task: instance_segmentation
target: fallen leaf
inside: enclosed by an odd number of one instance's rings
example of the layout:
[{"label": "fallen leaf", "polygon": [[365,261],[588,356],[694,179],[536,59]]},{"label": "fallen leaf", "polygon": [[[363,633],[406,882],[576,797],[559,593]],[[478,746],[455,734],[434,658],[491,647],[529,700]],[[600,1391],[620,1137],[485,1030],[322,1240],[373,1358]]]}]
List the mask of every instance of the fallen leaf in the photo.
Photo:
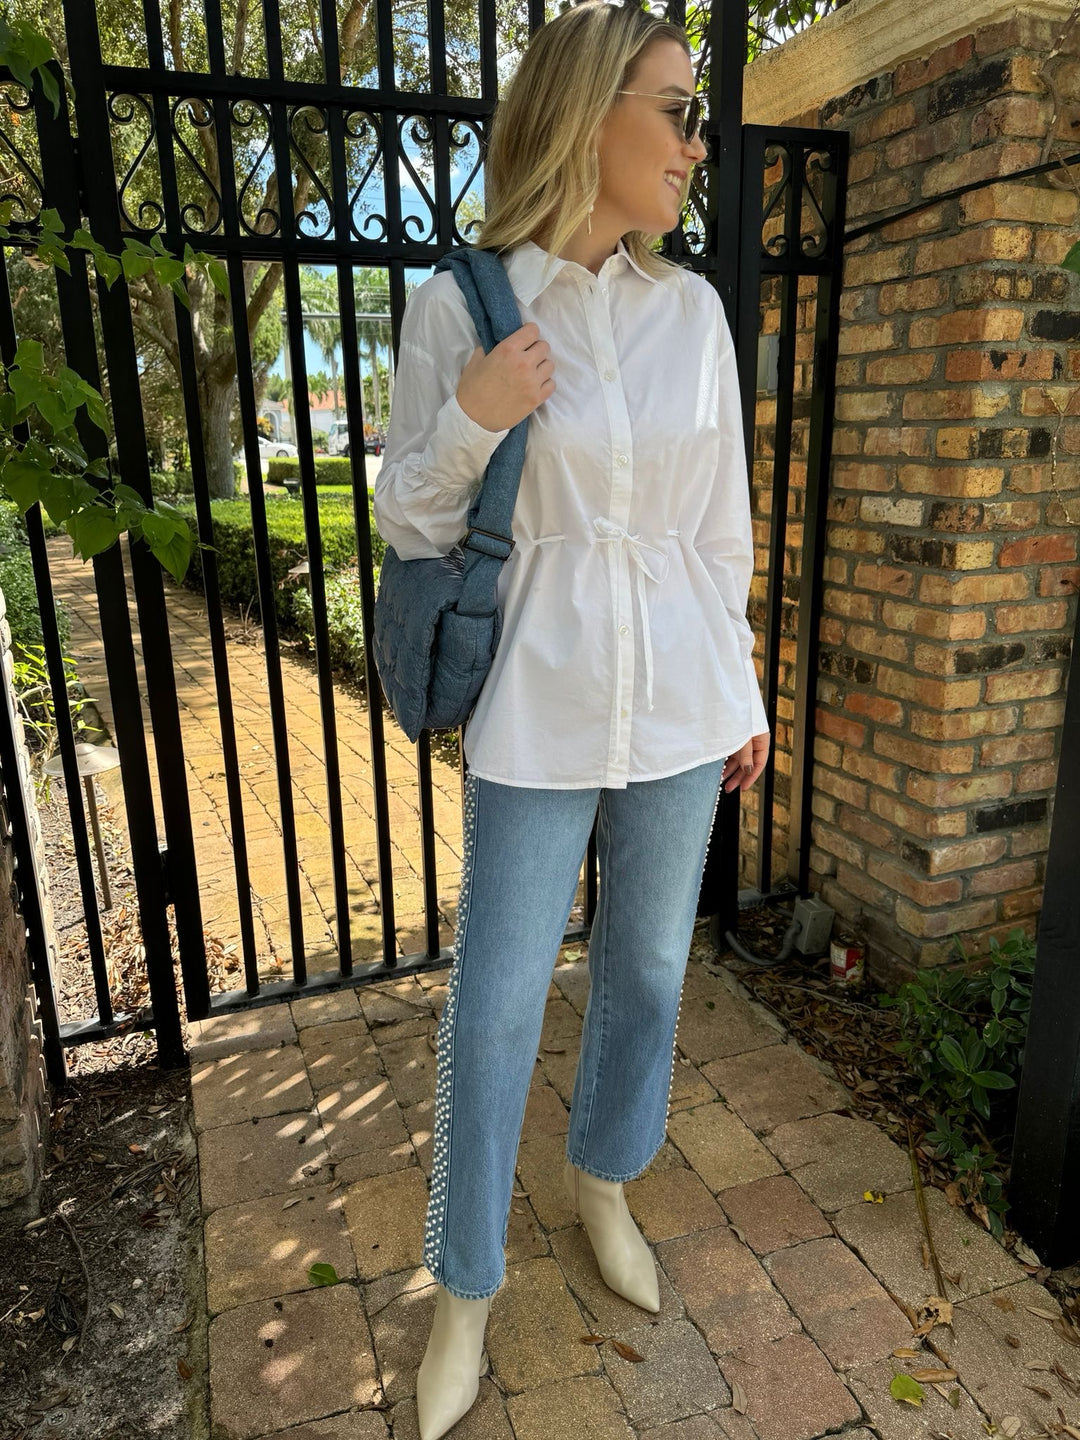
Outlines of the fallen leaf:
[{"label": "fallen leaf", "polygon": [[1021,1348],[1022,1343],[1019,1337],[1007,1333],[1004,1338],[1007,1344],[1010,1348],[1017,1349]]},{"label": "fallen leaf", "polygon": [[48,1223],[48,1217],[41,1217],[27,1223],[23,1227],[25,1231],[32,1231]]},{"label": "fallen leaf", "polygon": [[925,1240],[921,1242],[921,1251],[922,1265],[923,1269],[928,1271],[931,1267],[931,1259],[929,1247]]},{"label": "fallen leaf", "polygon": [[941,1384],[953,1381],[958,1378],[957,1372],[951,1369],[929,1368],[909,1372],[911,1378],[919,1382]]},{"label": "fallen leaf", "polygon": [[1034,1306],[1029,1305],[1024,1307],[1029,1313],[1052,1322],[1059,1318],[1058,1312]]},{"label": "fallen leaf", "polygon": [[543,1053],[555,1055],[566,1053],[566,1047],[546,1046],[543,1049]]},{"label": "fallen leaf", "polygon": [[882,1192],[874,1192],[870,1190],[866,1190],[863,1194],[863,1200],[872,1203],[884,1203],[884,1196]]},{"label": "fallen leaf", "polygon": [[964,1203],[962,1190],[959,1184],[955,1181],[949,1181],[944,1188],[944,1192],[949,1204],[955,1207],[962,1207]]},{"label": "fallen leaf", "polygon": [[1054,1331],[1069,1343],[1080,1347],[1080,1333],[1063,1318],[1059,1316],[1053,1322]]},{"label": "fallen leaf", "polygon": [[916,1324],[912,1334],[916,1337],[927,1335],[938,1325],[952,1325],[953,1304],[942,1297],[931,1296],[916,1310]]},{"label": "fallen leaf", "polygon": [[925,1398],[925,1393],[921,1385],[910,1376],[901,1373],[894,1376],[889,1387],[891,1396],[896,1400],[916,1406],[920,1406]]},{"label": "fallen leaf", "polygon": [[145,1148],[142,1145],[135,1143],[127,1145],[128,1151],[132,1154],[138,1156],[146,1154]]},{"label": "fallen leaf", "polygon": [[737,1413],[745,1415],[747,1410],[747,1398],[743,1389],[737,1380],[732,1382],[732,1408]]},{"label": "fallen leaf", "polygon": [[1006,1312],[1011,1312],[1015,1310],[1015,1303],[1008,1295],[998,1295],[992,1296],[992,1303],[998,1308]]},{"label": "fallen leaf", "polygon": [[302,1198],[298,1196],[290,1199],[282,1206],[282,1210],[284,1211],[289,1209],[300,1203]]},{"label": "fallen leaf", "polygon": [[192,1369],[182,1358],[178,1358],[176,1366],[179,1375],[181,1379],[186,1380],[190,1379],[193,1373]]},{"label": "fallen leaf", "polygon": [[62,1349],[65,1353],[68,1352],[76,1345],[78,1336],[68,1336],[62,1343]]},{"label": "fallen leaf", "polygon": [[1029,1385],[1024,1387],[1036,1394],[1041,1398],[1048,1400],[1052,1399],[1052,1393],[1041,1386]]},{"label": "fallen leaf", "polygon": [[339,1276],[331,1264],[320,1262],[309,1266],[308,1277],[309,1283],[314,1286],[331,1286],[339,1283]]},{"label": "fallen leaf", "polygon": [[958,1389],[953,1389],[947,1396],[948,1402],[953,1409],[958,1409],[961,1403],[961,1391]]},{"label": "fallen leaf", "polygon": [[1008,1416],[1002,1418],[998,1423],[998,1427],[1002,1435],[1006,1437],[1006,1440],[1013,1440],[1020,1430],[1022,1422],[1020,1418],[1015,1416]]},{"label": "fallen leaf", "polygon": [[1053,1368],[1049,1361],[1041,1360],[1032,1360],[1025,1363],[1025,1369],[1036,1371],[1049,1371]]},{"label": "fallen leaf", "polygon": [[592,1334],[589,1334],[579,1337],[580,1343],[585,1344],[599,1345],[606,1342],[607,1337],[600,1335]]},{"label": "fallen leaf", "polygon": [[612,1339],[611,1343],[619,1355],[624,1359],[632,1363],[640,1363],[644,1361],[645,1357],[639,1353],[630,1346],[618,1340]]},{"label": "fallen leaf", "polygon": [[171,1333],[176,1334],[182,1333],[190,1327],[194,1318],[194,1313],[179,1324],[173,1328]]},{"label": "fallen leaf", "polygon": [[116,1301],[110,1302],[108,1307],[111,1313],[118,1319],[123,1319],[125,1313],[123,1307]]},{"label": "fallen leaf", "polygon": [[908,1347],[898,1347],[891,1352],[894,1358],[912,1359],[918,1358],[921,1352],[915,1349]]}]

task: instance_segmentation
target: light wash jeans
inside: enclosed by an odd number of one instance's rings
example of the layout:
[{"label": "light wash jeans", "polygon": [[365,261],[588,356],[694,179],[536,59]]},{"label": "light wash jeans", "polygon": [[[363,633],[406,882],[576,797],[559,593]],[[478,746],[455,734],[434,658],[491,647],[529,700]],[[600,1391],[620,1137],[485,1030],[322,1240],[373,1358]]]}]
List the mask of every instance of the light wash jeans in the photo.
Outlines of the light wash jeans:
[{"label": "light wash jeans", "polygon": [[672,776],[616,789],[553,790],[516,787],[466,778],[464,862],[454,961],[438,1035],[434,1152],[423,1260],[437,1281],[460,1299],[481,1299],[497,1292],[505,1272],[505,1244],[517,1149],[530,1082],[533,1078],[548,990],[594,818],[598,816],[599,900],[588,950],[590,986],[569,1124],[566,1153],[575,1166],[607,1181],[626,1181],[640,1174],[664,1142],[681,990],[723,760]]}]

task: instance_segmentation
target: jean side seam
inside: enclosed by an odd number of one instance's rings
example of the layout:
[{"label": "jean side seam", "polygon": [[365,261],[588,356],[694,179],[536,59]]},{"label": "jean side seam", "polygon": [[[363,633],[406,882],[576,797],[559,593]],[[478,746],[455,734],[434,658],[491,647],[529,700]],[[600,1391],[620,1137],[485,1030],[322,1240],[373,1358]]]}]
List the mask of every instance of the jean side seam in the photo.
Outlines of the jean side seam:
[{"label": "jean side seam", "polygon": [[[599,1012],[599,1024],[596,1048],[596,1062],[589,1091],[581,1144],[582,1155],[587,1153],[588,1141],[594,1110],[595,1096],[598,1088],[602,1065],[606,1032],[607,977],[605,971],[608,952],[608,945],[611,884],[601,884],[598,923],[594,922],[593,935],[599,934],[602,941],[600,975]],[[603,792],[601,792],[598,808],[599,812],[598,825],[610,826],[610,820],[605,816]],[[592,958],[590,948],[589,964],[591,988]],[[609,834],[607,849],[610,858],[612,848]]]}]

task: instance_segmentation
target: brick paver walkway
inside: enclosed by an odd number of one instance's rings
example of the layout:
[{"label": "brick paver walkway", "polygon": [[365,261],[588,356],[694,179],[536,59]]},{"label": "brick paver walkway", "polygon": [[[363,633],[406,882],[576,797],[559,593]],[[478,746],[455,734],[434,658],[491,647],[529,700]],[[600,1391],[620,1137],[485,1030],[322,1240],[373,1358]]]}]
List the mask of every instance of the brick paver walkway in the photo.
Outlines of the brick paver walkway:
[{"label": "brick paver walkway", "polygon": [[[581,951],[567,950],[556,969],[521,1143],[508,1240],[509,1279],[494,1301],[488,1337],[491,1366],[474,1409],[451,1434],[457,1440],[808,1440],[840,1431],[851,1440],[984,1440],[987,1433],[1028,1437],[1080,1419],[1078,1352],[1052,1327],[1057,1304],[994,1240],[936,1191],[927,1192],[932,1227],[954,1310],[952,1328],[938,1327],[924,1346],[906,1315],[933,1294],[906,1153],[872,1124],[847,1114],[845,1089],[786,1037],[731,977],[705,968],[701,939],[684,988],[667,1144],[642,1178],[627,1186],[628,1203],[660,1262],[662,1310],[653,1318],[617,1298],[601,1283],[589,1245],[561,1195],[562,1156],[587,983]],[[204,1210],[213,1434],[231,1440],[415,1440],[414,1382],[431,1320],[435,1288],[420,1259],[430,1160],[437,1014],[446,992],[446,971],[215,1020],[197,1028],[193,1091]],[[895,1372],[954,1369],[915,1409],[888,1393]],[[307,1270],[315,1262],[332,1264],[342,1284],[312,1289]],[[610,1344],[581,1344],[586,1334],[611,1336],[645,1357],[631,1363]]]},{"label": "brick paver walkway", "polygon": [[[226,945],[240,943],[239,910],[217,700],[205,610],[201,594],[170,586],[167,600],[205,929]],[[229,666],[235,714],[259,966],[270,975],[291,957],[279,804],[263,650],[257,629],[229,620]],[[286,649],[282,659],[305,939],[310,971],[336,968],[334,905],[325,772],[315,663]],[[381,955],[381,927],[367,706],[347,688],[334,687],[350,899],[350,927],[354,960],[368,960]],[[415,748],[387,717],[386,744],[397,936],[403,954],[424,949],[419,803]],[[72,620],[69,653],[76,659],[81,679],[112,730],[113,722],[91,567],[71,558],[70,541],[61,537],[49,543],[54,588]],[[456,771],[432,757],[437,880],[444,943],[449,943],[460,873],[461,823],[460,780]],[[117,773],[107,777],[109,795],[122,816],[123,798]],[[149,718],[145,724],[155,768]],[[129,606],[134,626],[138,616],[133,599]],[[135,638],[141,668],[141,641]]]}]

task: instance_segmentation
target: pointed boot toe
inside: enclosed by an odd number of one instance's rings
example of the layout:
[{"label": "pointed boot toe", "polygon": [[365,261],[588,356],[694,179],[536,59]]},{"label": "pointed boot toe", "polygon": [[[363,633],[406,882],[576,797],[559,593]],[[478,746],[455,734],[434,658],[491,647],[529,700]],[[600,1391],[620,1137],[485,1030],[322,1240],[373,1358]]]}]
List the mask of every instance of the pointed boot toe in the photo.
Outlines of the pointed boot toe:
[{"label": "pointed boot toe", "polygon": [[608,1288],[633,1304],[651,1313],[658,1313],[660,1308],[658,1275],[653,1255],[629,1213],[621,1183],[604,1181],[577,1169],[568,1160],[564,1174],[568,1196],[590,1240],[601,1276]]},{"label": "pointed boot toe", "polygon": [[440,1288],[435,1318],[425,1354],[417,1375],[416,1400],[420,1440],[440,1440],[471,1408],[478,1395],[480,1377],[488,1368],[483,1336],[491,1300],[470,1301],[458,1299]]}]

